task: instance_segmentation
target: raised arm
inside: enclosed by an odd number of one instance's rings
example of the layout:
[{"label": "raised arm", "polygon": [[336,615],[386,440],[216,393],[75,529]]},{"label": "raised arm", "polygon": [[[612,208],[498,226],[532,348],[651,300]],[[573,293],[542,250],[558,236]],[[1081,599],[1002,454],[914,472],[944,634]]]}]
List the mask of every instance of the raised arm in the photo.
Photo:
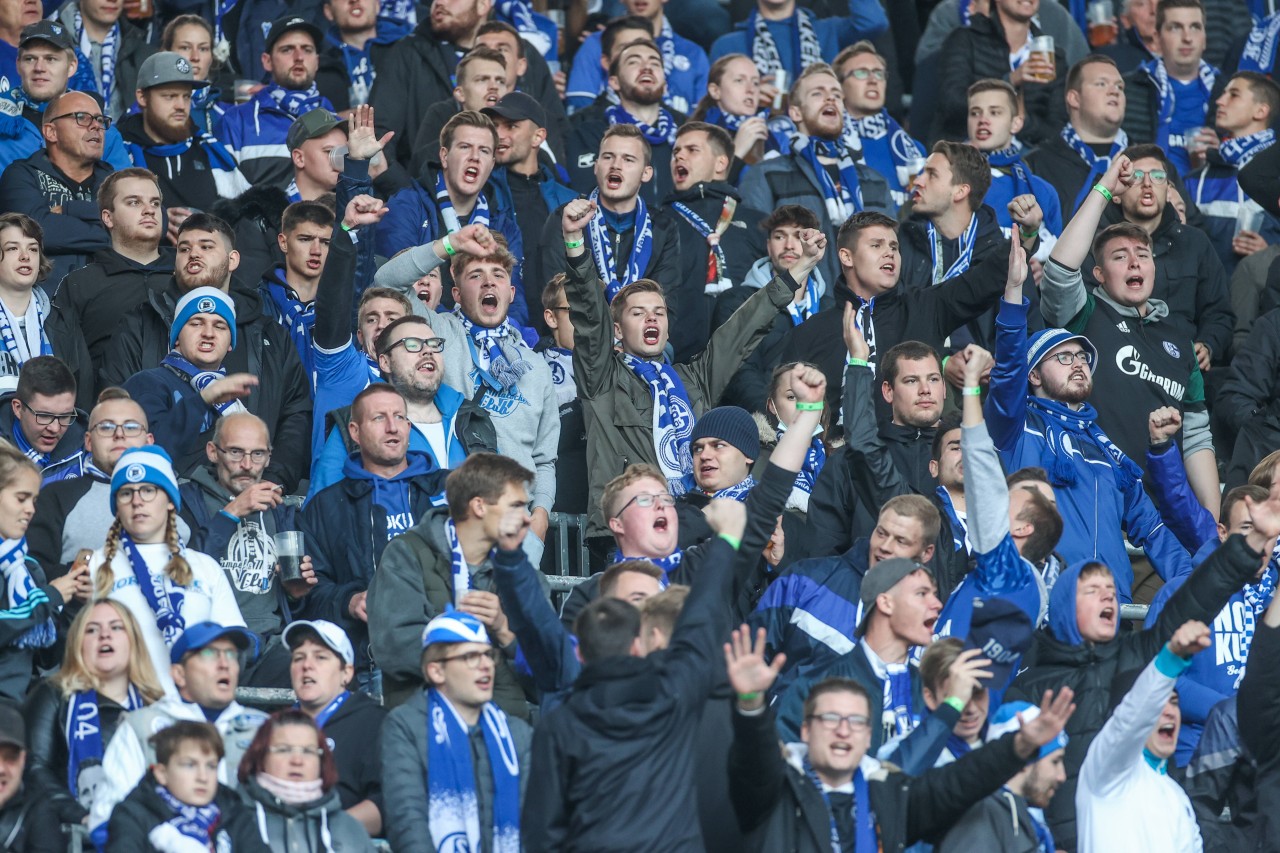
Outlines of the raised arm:
[{"label": "raised arm", "polygon": [[1012,450],[1021,437],[1026,417],[1026,401],[1028,368],[1026,361],[1028,347],[1027,314],[1029,303],[1022,295],[1028,265],[1025,249],[1015,241],[1011,241],[1004,294],[997,313],[995,362],[990,377],[987,399],[984,410],[989,433],[997,449],[1007,452]]},{"label": "raised arm", "polygon": [[[1008,562],[983,560],[983,556],[990,554],[1008,540],[1010,533],[1009,514],[1009,491],[995,447],[987,430],[982,401],[980,383],[982,376],[995,363],[991,354],[975,345],[970,345],[952,357],[963,359],[964,374],[961,450],[965,476],[965,491],[969,524],[968,533],[978,560],[979,573],[988,574],[983,570],[999,567],[1008,568]],[[994,588],[983,591],[997,592]]]},{"label": "raised arm", "polygon": [[[1272,756],[1280,746],[1280,668],[1273,665],[1280,652],[1280,595],[1273,598],[1255,632],[1250,651],[1246,672],[1239,691],[1237,709],[1241,740],[1254,756]],[[1280,481],[1272,483],[1268,500],[1257,504],[1250,497],[1245,498],[1255,528],[1248,534],[1251,546],[1273,547],[1280,528]]]},{"label": "raised arm", "polygon": [[1182,415],[1175,407],[1163,407],[1150,413],[1148,421],[1150,445],[1146,455],[1148,469],[1151,473],[1151,496],[1166,524],[1190,554],[1194,554],[1208,541],[1217,539],[1216,519],[1197,500],[1189,482],[1181,451],[1173,438],[1182,426]]},{"label": "raised arm", "polygon": [[858,497],[874,515],[890,498],[911,492],[911,485],[899,470],[880,435],[875,410],[876,386],[874,372],[869,364],[870,348],[857,324],[856,315],[851,303],[845,303],[843,315],[843,329],[848,357],[842,392],[842,412],[848,451],[854,458],[852,483]]},{"label": "raised arm", "polygon": [[[353,309],[356,299],[357,260],[359,251],[350,234],[365,226],[376,225],[388,210],[380,200],[368,195],[358,195],[347,204],[341,221],[335,225],[328,256],[317,287],[313,345],[321,350],[332,351],[342,348],[351,340],[353,325]],[[365,237],[371,241],[373,228],[367,228]]]},{"label": "raised arm", "polygon": [[609,365],[613,358],[613,328],[602,282],[593,262],[585,249],[584,227],[596,213],[596,203],[583,199],[575,199],[564,206],[561,218],[561,235],[565,244],[564,254],[569,266],[565,285],[575,343],[574,350],[575,379],[581,396],[588,398],[598,397],[611,388]]}]

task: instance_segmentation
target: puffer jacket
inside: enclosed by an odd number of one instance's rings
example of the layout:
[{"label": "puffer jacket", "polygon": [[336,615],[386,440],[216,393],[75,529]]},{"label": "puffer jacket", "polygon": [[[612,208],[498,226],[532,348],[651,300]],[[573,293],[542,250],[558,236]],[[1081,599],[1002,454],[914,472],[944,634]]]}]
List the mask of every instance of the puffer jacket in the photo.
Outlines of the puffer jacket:
[{"label": "puffer jacket", "polygon": [[244,804],[256,819],[259,837],[275,853],[371,853],[374,849],[368,833],[360,822],[342,809],[336,789],[331,790],[315,801],[296,805],[286,803],[266,790],[252,776],[240,785],[238,792]]}]

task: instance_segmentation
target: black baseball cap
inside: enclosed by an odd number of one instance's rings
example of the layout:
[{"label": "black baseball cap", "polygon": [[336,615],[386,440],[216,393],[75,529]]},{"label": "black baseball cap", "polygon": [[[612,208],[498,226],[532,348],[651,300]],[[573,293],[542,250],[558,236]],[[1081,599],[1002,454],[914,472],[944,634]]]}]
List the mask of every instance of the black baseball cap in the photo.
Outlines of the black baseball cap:
[{"label": "black baseball cap", "polygon": [[22,30],[18,47],[22,48],[32,41],[45,41],[60,49],[67,50],[74,50],[74,43],[68,29],[57,21],[41,20],[26,27]]},{"label": "black baseball cap", "polygon": [[272,22],[269,28],[266,41],[266,50],[270,52],[278,40],[286,33],[297,30],[303,30],[311,36],[316,47],[319,48],[323,40],[323,34],[320,28],[305,18],[297,15],[287,15]]},{"label": "black baseball cap", "polygon": [[542,106],[536,99],[524,92],[512,91],[500,99],[495,105],[483,108],[481,112],[491,118],[501,117],[509,121],[531,120],[540,127],[546,128],[547,124],[546,113]]},{"label": "black baseball cap", "polygon": [[26,750],[26,732],[25,721],[19,709],[7,701],[0,701],[0,745],[12,745],[22,750]]}]

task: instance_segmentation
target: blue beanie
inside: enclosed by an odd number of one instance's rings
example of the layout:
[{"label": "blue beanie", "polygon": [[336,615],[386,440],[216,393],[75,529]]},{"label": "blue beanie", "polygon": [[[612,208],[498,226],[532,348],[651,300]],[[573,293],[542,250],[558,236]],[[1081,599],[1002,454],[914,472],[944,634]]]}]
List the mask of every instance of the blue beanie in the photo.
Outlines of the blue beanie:
[{"label": "blue beanie", "polygon": [[1046,328],[1035,333],[1030,337],[1027,353],[1027,366],[1033,369],[1039,365],[1051,350],[1072,340],[1080,341],[1083,350],[1090,354],[1092,361],[1092,366],[1096,368],[1098,363],[1098,352],[1090,340],[1083,335],[1074,333],[1062,328]]},{"label": "blue beanie", "polygon": [[184,295],[177,305],[173,322],[170,331],[169,348],[175,348],[180,332],[195,315],[204,313],[217,315],[223,318],[229,327],[231,338],[231,349],[235,348],[237,340],[236,317],[234,303],[228,294],[214,287],[204,286],[195,289]]},{"label": "blue beanie", "polygon": [[112,473],[109,496],[113,512],[116,506],[117,493],[121,487],[127,484],[149,483],[158,487],[166,493],[174,505],[175,510],[181,510],[181,501],[177,481],[169,455],[158,444],[127,449],[118,459]]},{"label": "blue beanie", "polygon": [[736,448],[749,460],[756,461],[760,455],[759,429],[751,414],[744,409],[734,406],[725,406],[712,409],[697,419],[691,435],[690,444],[696,443],[699,439],[713,438],[725,441]]}]

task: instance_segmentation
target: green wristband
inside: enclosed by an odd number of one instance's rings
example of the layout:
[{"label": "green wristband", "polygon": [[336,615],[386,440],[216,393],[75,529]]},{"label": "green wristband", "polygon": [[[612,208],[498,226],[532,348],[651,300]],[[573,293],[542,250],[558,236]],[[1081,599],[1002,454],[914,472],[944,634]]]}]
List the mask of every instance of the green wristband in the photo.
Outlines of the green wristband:
[{"label": "green wristband", "polygon": [[1101,184],[1097,184],[1092,187],[1093,190],[1098,192],[1109,202],[1113,201],[1114,198],[1113,193]]},{"label": "green wristband", "polygon": [[740,693],[737,697],[740,702],[752,702],[760,699],[762,693],[756,692],[750,693]]},{"label": "green wristband", "polygon": [[1019,226],[1019,231],[1023,240],[1030,240],[1038,236],[1039,232],[1038,228],[1029,232],[1020,225]]},{"label": "green wristband", "polygon": [[445,249],[447,256],[453,256],[457,254],[457,252],[452,245],[448,234],[445,234],[441,239],[443,245]]},{"label": "green wristband", "polygon": [[339,225],[343,231],[350,233],[353,229],[344,222]]},{"label": "green wristband", "polygon": [[564,241],[565,249],[577,249],[583,247],[585,243],[585,239],[580,239],[575,241]]},{"label": "green wristband", "polygon": [[958,697],[951,696],[944,699],[944,704],[948,705],[953,708],[959,713],[963,713],[966,703],[962,702]]},{"label": "green wristband", "polygon": [[824,407],[824,401],[819,401],[815,402],[797,402],[794,408],[798,411],[822,411]]},{"label": "green wristband", "polygon": [[741,540],[738,538],[726,533],[721,533],[717,535],[729,544],[735,551],[740,549],[741,545]]},{"label": "green wristband", "polygon": [[847,357],[847,364],[850,366],[867,367],[871,366],[867,360],[851,357]]},{"label": "green wristband", "polygon": [[962,395],[967,396],[980,397],[982,393],[982,389],[979,387],[964,387],[962,390]]}]

